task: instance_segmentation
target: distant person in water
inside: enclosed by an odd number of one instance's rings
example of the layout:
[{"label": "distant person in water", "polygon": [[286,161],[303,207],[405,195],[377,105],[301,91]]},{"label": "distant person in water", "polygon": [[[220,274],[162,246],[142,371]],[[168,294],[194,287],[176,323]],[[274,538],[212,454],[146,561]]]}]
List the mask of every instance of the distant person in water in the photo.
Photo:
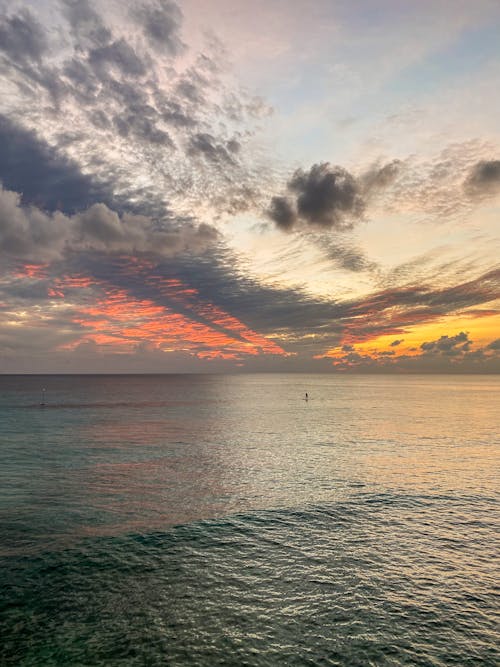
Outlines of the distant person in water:
[{"label": "distant person in water", "polygon": [[305,400],[308,400],[308,394],[306,391],[305,396]]}]

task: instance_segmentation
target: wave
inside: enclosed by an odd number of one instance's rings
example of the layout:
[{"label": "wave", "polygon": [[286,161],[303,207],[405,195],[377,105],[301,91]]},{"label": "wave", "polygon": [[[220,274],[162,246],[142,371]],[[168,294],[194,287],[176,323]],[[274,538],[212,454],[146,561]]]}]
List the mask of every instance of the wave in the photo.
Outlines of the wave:
[{"label": "wave", "polygon": [[[244,513],[178,526],[162,532],[83,540],[77,547],[22,558],[4,559],[5,605],[0,629],[4,638],[3,665],[85,664],[100,665],[173,664],[177,665],[364,664],[388,665],[469,664],[492,665],[496,663],[494,574],[491,565],[495,551],[494,524],[482,521],[480,526],[455,522],[465,504],[460,500],[435,499],[427,507],[397,499],[360,497],[355,502]],[[454,519],[445,531],[441,512],[452,512]],[[480,553],[473,537],[483,539]]]}]

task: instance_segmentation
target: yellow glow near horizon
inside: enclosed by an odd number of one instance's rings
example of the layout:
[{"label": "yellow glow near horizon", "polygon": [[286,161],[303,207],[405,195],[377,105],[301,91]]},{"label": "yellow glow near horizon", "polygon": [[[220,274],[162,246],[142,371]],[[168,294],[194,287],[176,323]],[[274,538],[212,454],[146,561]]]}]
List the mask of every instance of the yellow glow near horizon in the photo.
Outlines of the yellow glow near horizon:
[{"label": "yellow glow near horizon", "polygon": [[[482,317],[478,317],[477,310],[471,309],[469,313],[464,312],[457,316],[447,316],[427,324],[417,325],[403,334],[396,336],[392,334],[380,336],[375,339],[354,344],[355,349],[360,352],[368,353],[372,351],[378,352],[392,350],[397,354],[412,354],[411,348],[415,348],[419,351],[421,343],[436,340],[443,336],[455,336],[462,331],[468,334],[475,348],[485,346],[500,336],[500,313],[492,314],[486,314]],[[395,339],[402,340],[401,344],[394,346],[390,345]]]}]

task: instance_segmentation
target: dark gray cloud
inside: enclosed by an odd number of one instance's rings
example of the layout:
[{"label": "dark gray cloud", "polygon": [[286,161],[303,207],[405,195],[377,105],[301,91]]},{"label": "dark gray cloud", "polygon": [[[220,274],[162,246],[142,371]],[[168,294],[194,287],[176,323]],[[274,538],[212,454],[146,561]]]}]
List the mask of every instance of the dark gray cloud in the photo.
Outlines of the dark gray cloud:
[{"label": "dark gray cloud", "polygon": [[0,256],[27,258],[36,261],[52,260],[62,252],[66,229],[64,217],[46,215],[34,206],[24,210],[20,205],[19,196],[13,192],[0,189]]},{"label": "dark gray cloud", "polygon": [[196,119],[186,111],[186,109],[178,102],[174,100],[164,97],[158,100],[158,105],[161,110],[161,118],[167,123],[172,125],[177,128],[193,128],[197,123]]},{"label": "dark gray cloud", "polygon": [[169,0],[158,0],[157,2],[144,4],[134,11],[134,15],[141,23],[145,36],[157,50],[167,52],[174,57],[179,54],[186,48],[181,40],[179,34],[183,18],[182,13],[179,7],[176,3]]},{"label": "dark gray cloud", "polygon": [[36,97],[38,88],[44,89],[49,95],[53,104],[57,107],[64,92],[64,86],[59,77],[57,70],[47,65],[42,61],[49,50],[49,46],[45,31],[28,10],[21,9],[17,15],[12,16],[0,15],[0,65],[16,85],[21,93],[32,98]]},{"label": "dark gray cloud", "polygon": [[[65,62],[62,69],[62,75],[66,82],[66,94],[73,95],[80,104],[91,105],[95,104],[100,93],[100,83],[92,69],[87,62],[73,56]],[[90,114],[95,113],[90,109]]]},{"label": "dark gray cloud", "polygon": [[87,0],[61,0],[66,18],[70,26],[71,31],[79,50],[83,50],[90,47],[103,46],[111,41],[111,31],[107,28],[99,15]]},{"label": "dark gray cloud", "polygon": [[495,350],[500,350],[500,338],[499,338],[488,344],[487,348]]},{"label": "dark gray cloud", "polygon": [[83,174],[78,165],[37,137],[35,133],[21,127],[5,116],[0,115],[0,180],[7,189],[20,192],[23,204],[34,204],[41,208],[51,211],[59,210],[69,213],[85,208],[97,201],[111,204],[113,198],[110,186],[95,181],[92,177]]},{"label": "dark gray cloud", "polygon": [[287,195],[273,197],[265,214],[284,232],[299,228],[319,228],[341,230],[347,230],[352,228],[356,222],[362,219],[368,197],[386,188],[394,182],[399,173],[401,164],[397,159],[383,166],[375,165],[358,179],[342,167],[324,163],[315,164],[307,171],[298,168],[287,183]]},{"label": "dark gray cloud", "polygon": [[199,253],[219,239],[219,233],[211,225],[185,222],[175,225],[170,223],[160,226],[148,217],[126,213],[121,216],[103,203],[96,203],[86,210],[69,217],[59,212],[48,214],[34,206],[23,207],[17,193],[0,188],[0,254],[8,258],[16,258],[39,262],[49,262],[60,259],[68,253],[94,251],[103,253],[152,254],[168,257],[187,252]]},{"label": "dark gray cloud", "polygon": [[387,187],[393,182],[399,172],[400,162],[396,160],[382,167],[375,165],[360,178],[356,178],[345,169],[325,163],[313,165],[309,171],[297,170],[287,184],[287,194],[272,197],[266,213],[279,229],[286,232],[296,231],[302,233],[306,232],[334,263],[347,270],[355,272],[374,271],[378,268],[376,263],[369,260],[363,252],[352,243],[334,241],[331,235],[320,230],[347,231],[363,218],[365,203],[370,195]]},{"label": "dark gray cloud", "polygon": [[[4,356],[14,353],[22,358],[32,354],[36,351],[43,354],[57,346],[69,342],[74,339],[75,333],[63,327],[58,331],[56,326],[48,328],[42,321],[37,325],[27,326],[25,322],[22,326],[6,328],[0,327],[0,348]],[[33,372],[29,364],[27,364],[26,372]],[[20,366],[16,366],[16,371]]]},{"label": "dark gray cloud", "polygon": [[205,102],[205,95],[204,88],[206,87],[206,83],[201,77],[195,76],[194,77],[192,72],[187,76],[183,77],[176,85],[176,94],[185,102],[187,101],[191,106],[197,109]]},{"label": "dark gray cloud", "polygon": [[436,340],[422,343],[420,347],[425,353],[441,353],[452,356],[468,350],[472,342],[468,337],[467,333],[462,331],[458,334],[450,337],[445,334]]},{"label": "dark gray cloud", "polygon": [[328,163],[314,164],[308,172],[301,169],[297,170],[287,184],[288,190],[296,196],[297,217],[309,224],[329,228],[343,229],[352,227],[353,219],[357,219],[363,214],[364,206],[356,179],[344,168],[337,166],[332,166]]},{"label": "dark gray cloud", "polygon": [[403,341],[404,343],[404,339],[397,339],[393,341],[390,344],[391,347],[394,347],[400,345]]},{"label": "dark gray cloud", "polygon": [[133,48],[126,42],[124,38],[120,38],[108,44],[94,48],[89,51],[88,58],[89,63],[101,77],[105,77],[109,67],[117,68],[122,74],[134,77],[140,77],[146,74],[146,66],[138,56]]},{"label": "dark gray cloud", "polygon": [[297,214],[292,201],[290,198],[281,196],[274,196],[267,211],[267,215],[271,218],[278,228],[284,231],[291,231],[294,227],[297,221]]},{"label": "dark gray cloud", "polygon": [[500,160],[494,160],[486,161],[482,160],[475,164],[471,170],[464,184],[466,192],[471,196],[480,196],[500,192]]},{"label": "dark gray cloud", "polygon": [[105,130],[109,129],[111,126],[111,121],[103,110],[98,109],[93,111],[89,114],[89,119],[92,124],[97,128]]},{"label": "dark gray cloud", "polygon": [[[159,198],[157,193],[145,189],[139,190],[129,187],[126,193],[116,194],[117,182],[121,179],[110,167],[106,169],[108,181],[104,182],[90,175],[83,173],[79,165],[56,148],[51,146],[32,131],[20,126],[0,113],[0,181],[6,189],[20,193],[23,205],[33,204],[42,209],[49,211],[60,211],[69,214],[88,208],[94,203],[101,202],[120,213],[127,212],[165,219],[173,218],[163,198]],[[159,136],[160,141],[169,146],[168,139]],[[134,128],[135,132],[151,130],[147,128]],[[63,138],[61,145],[67,142]]]},{"label": "dark gray cloud", "polygon": [[48,49],[48,42],[43,28],[28,10],[22,9],[17,15],[9,16],[0,16],[0,50],[9,56],[14,62],[40,62],[43,55]]},{"label": "dark gray cloud", "polygon": [[129,113],[127,114],[117,115],[113,118],[113,122],[119,134],[123,137],[127,137],[133,135],[141,141],[170,148],[174,148],[175,146],[168,132],[156,126],[153,120],[146,115],[142,115],[135,113]]},{"label": "dark gray cloud", "polygon": [[201,156],[213,163],[219,164],[234,165],[236,162],[234,156],[239,150],[239,143],[234,139],[223,143],[218,141],[215,137],[207,133],[198,133],[190,137],[188,145],[188,154],[192,156]]}]

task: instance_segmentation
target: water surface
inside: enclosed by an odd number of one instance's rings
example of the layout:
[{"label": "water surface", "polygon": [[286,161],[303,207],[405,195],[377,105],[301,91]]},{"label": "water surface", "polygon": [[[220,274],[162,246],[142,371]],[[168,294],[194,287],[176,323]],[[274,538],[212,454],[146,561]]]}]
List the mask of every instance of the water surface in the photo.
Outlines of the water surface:
[{"label": "water surface", "polygon": [[319,376],[270,374],[236,376],[0,376],[1,515],[2,615],[2,664],[23,665],[274,665],[498,665],[498,416],[500,378],[493,376]]}]

